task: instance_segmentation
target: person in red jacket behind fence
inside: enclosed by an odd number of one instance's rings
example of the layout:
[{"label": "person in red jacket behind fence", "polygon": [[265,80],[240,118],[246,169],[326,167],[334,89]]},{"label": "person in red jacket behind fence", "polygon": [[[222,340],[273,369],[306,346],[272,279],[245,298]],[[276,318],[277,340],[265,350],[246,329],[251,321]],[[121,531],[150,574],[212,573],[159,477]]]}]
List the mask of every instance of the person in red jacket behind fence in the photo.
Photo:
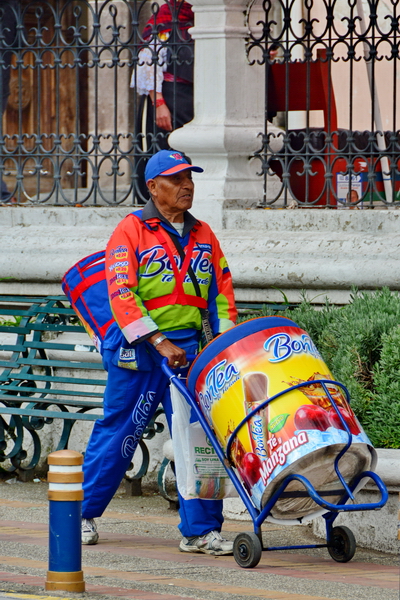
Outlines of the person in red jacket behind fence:
[{"label": "person in red jacket behind fence", "polygon": [[[145,207],[125,217],[112,234],[106,250],[106,268],[110,305],[118,326],[103,342],[103,360],[108,376],[104,399],[104,419],[96,421],[85,455],[84,466],[84,499],[82,509],[82,543],[97,544],[98,535],[94,518],[100,517],[115,493],[129,465],[142,434],[161,401],[171,430],[171,403],[168,380],[160,366],[161,360],[166,357],[170,366],[185,375],[187,371],[187,354],[197,354],[201,343],[202,319],[208,310],[210,327],[214,336],[232,327],[237,318],[231,274],[217,239],[210,227],[190,214],[194,192],[192,171],[203,172],[202,168],[191,165],[181,153],[171,150],[163,150],[152,156],[146,166],[145,177],[151,197]],[[179,494],[180,530],[183,537],[179,547],[183,552],[202,552],[215,555],[232,554],[233,542],[224,539],[220,533],[223,521],[222,500],[184,499]]]}]

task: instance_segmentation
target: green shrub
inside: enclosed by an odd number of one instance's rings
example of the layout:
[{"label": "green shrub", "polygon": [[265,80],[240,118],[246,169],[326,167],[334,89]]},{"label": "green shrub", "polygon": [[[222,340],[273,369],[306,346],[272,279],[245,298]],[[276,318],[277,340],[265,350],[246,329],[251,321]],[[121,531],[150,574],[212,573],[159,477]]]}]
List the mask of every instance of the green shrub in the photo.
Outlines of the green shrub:
[{"label": "green shrub", "polygon": [[8,317],[7,319],[0,316],[0,325],[3,325],[9,327],[18,326],[20,323],[22,319],[22,317],[20,316],[13,316],[12,319],[14,320],[10,320]]},{"label": "green shrub", "polygon": [[374,394],[372,402],[367,406],[363,419],[365,428],[369,433],[371,440],[375,446],[389,448],[400,448],[400,326],[398,325],[382,337],[382,346],[380,358],[373,370],[374,388]]},{"label": "green shrub", "polygon": [[386,288],[370,294],[353,292],[349,305],[337,308],[326,302],[325,306],[316,308],[306,299],[295,309],[273,312],[270,307],[263,307],[259,315],[279,314],[289,317],[309,334],[318,348],[324,360],[336,379],[346,385],[351,395],[353,409],[360,420],[366,432],[375,446],[387,448],[400,448],[400,296]]}]

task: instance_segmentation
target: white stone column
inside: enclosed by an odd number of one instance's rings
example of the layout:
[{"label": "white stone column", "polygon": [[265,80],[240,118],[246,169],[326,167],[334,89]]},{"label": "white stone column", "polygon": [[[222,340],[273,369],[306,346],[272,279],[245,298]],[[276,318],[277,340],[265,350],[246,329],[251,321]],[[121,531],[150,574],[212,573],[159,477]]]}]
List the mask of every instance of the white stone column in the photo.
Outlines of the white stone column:
[{"label": "white stone column", "polygon": [[223,228],[223,209],[227,207],[244,206],[255,203],[262,199],[263,181],[255,172],[262,170],[259,160],[249,161],[249,156],[261,146],[261,140],[257,135],[264,130],[264,67],[248,66],[245,50],[245,38],[247,31],[244,14],[248,0],[192,0],[196,26],[190,30],[195,41],[194,120],[172,133],[169,139],[171,146],[187,153],[195,163],[206,169],[204,174],[195,175],[196,191],[193,212],[198,218],[206,220],[214,228]]}]

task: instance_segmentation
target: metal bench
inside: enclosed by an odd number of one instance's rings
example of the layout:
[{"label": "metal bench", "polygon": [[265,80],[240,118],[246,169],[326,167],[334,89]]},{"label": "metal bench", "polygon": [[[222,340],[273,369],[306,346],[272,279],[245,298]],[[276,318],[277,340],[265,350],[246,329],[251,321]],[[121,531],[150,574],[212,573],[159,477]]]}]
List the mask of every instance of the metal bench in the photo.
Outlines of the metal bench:
[{"label": "metal bench", "polygon": [[[37,469],[43,450],[43,441],[37,432],[50,424],[47,433],[54,437],[58,431],[59,438],[56,450],[67,448],[76,423],[91,422],[102,417],[102,400],[106,378],[101,359],[65,296],[30,297],[14,296],[0,296],[0,464],[6,464],[5,471],[17,471],[20,479],[30,479]],[[149,464],[149,452],[145,442],[164,430],[164,424],[157,419],[162,412],[161,407],[156,412],[140,443],[142,458],[141,465],[137,469],[135,456],[135,475],[126,474],[131,494],[141,494],[141,479],[147,472]]]}]

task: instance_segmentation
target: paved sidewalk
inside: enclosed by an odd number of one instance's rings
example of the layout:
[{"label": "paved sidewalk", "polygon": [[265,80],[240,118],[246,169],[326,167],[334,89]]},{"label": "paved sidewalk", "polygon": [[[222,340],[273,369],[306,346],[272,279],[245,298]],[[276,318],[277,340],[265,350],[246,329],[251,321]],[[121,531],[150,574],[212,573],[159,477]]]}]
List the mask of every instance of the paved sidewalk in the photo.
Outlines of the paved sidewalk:
[{"label": "paved sidewalk", "polygon": [[[399,600],[400,561],[397,556],[359,549],[351,562],[344,564],[335,563],[324,549],[264,552],[259,565],[254,569],[240,569],[232,556],[224,557],[179,553],[178,546],[180,535],[177,529],[178,514],[170,510],[166,501],[152,494],[141,497],[128,497],[122,492],[115,497],[106,513],[98,522],[100,541],[97,546],[83,546],[83,568],[87,591],[83,594],[44,592],[44,582],[47,570],[48,518],[47,483],[0,483],[0,599],[35,598],[71,598],[82,597],[88,600],[102,600],[107,598],[145,600],[175,600],[190,598],[201,600],[250,600],[254,599],[283,600]],[[314,539],[308,527],[287,527],[265,524],[263,531],[269,545],[312,543]],[[226,521],[223,531],[227,538],[233,539],[237,533],[252,529],[252,522]]]}]

